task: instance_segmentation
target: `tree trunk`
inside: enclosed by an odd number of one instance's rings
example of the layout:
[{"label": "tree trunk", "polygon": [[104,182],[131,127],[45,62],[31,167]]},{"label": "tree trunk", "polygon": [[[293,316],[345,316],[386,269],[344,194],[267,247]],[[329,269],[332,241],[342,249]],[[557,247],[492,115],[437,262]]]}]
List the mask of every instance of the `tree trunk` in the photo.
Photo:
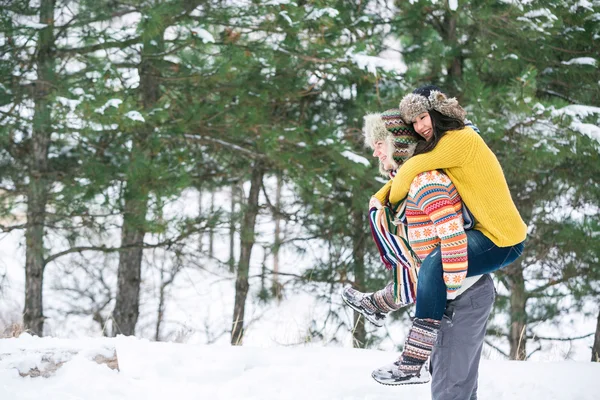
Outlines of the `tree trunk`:
[{"label": "tree trunk", "polygon": [[165,304],[166,294],[166,288],[170,282],[165,282],[164,277],[165,274],[163,269],[161,268],[160,276],[161,278],[159,290],[159,300],[157,314],[157,320],[155,330],[155,334],[154,339],[156,342],[160,341],[160,335],[161,327],[164,317]]},{"label": "tree trunk", "polygon": [[527,356],[526,347],[527,337],[526,333],[527,319],[526,308],[527,298],[522,267],[522,261],[519,259],[507,267],[507,276],[511,284],[510,291],[510,319],[511,323],[509,336],[510,350],[510,360],[525,360]]},{"label": "tree trunk", "polygon": [[[203,207],[202,202],[203,196],[202,187],[200,184],[197,189],[198,191],[198,216],[201,220],[203,217]],[[203,247],[203,234],[202,232],[199,236],[198,251],[200,253],[202,253]]]},{"label": "tree trunk", "polygon": [[[139,312],[139,299],[144,238],[146,231],[146,216],[148,207],[150,179],[149,170],[152,161],[149,138],[154,130],[152,124],[147,123],[134,136],[128,172],[126,177],[127,181],[121,240],[122,249],[119,254],[117,293],[115,307],[113,314],[113,334],[134,335]],[[159,91],[158,78],[161,72],[153,64],[153,55],[164,50],[163,36],[164,31],[160,30],[152,37],[147,37],[144,42],[141,62],[139,68],[141,100],[143,109],[149,111],[154,107],[159,98]]]},{"label": "tree trunk", "polygon": [[42,293],[43,289],[44,257],[44,235],[46,208],[50,186],[48,175],[48,153],[52,128],[50,101],[50,96],[52,89],[52,83],[56,82],[54,70],[54,38],[53,33],[55,0],[42,0],[40,6],[40,23],[48,26],[39,31],[36,62],[37,76],[34,91],[34,111],[31,143],[32,147],[29,169],[29,184],[27,188],[27,226],[25,234],[26,242],[26,258],[25,271],[26,275],[25,290],[25,299],[23,315],[23,323],[25,328],[36,335],[43,335],[44,322]]},{"label": "tree trunk", "polygon": [[[209,230],[209,235],[208,254],[209,258],[212,258],[214,253],[214,226],[210,223]],[[212,191],[210,197],[210,215],[211,219],[214,215],[215,197],[215,193],[216,192]]]},{"label": "tree trunk", "polygon": [[282,296],[282,288],[280,283],[278,274],[279,272],[279,252],[281,244],[281,218],[278,213],[281,208],[282,181],[282,177],[278,174],[277,177],[277,181],[275,203],[276,212],[274,216],[275,226],[273,252],[273,267],[272,286],[271,290],[273,295],[277,300],[281,300]]},{"label": "tree trunk", "polygon": [[[359,291],[364,292],[365,290],[365,267],[364,263],[365,249],[365,243],[364,226],[365,220],[364,215],[364,211],[360,209],[354,209],[353,212],[354,227],[353,232],[353,243],[354,265],[355,286]],[[365,348],[367,344],[365,325],[365,321],[361,314],[354,312],[353,335],[353,347],[360,348]]]},{"label": "tree trunk", "polygon": [[235,215],[236,195],[237,189],[237,183],[231,186],[230,216],[229,223],[229,264],[230,272],[233,272],[235,268],[235,236],[236,228],[235,224],[236,220]]},{"label": "tree trunk", "polygon": [[594,343],[592,349],[592,354],[591,361],[596,362],[600,362],[600,308],[598,313],[596,330]]},{"label": "tree trunk", "polygon": [[447,30],[447,35],[446,40],[447,44],[453,48],[455,52],[454,56],[450,62],[448,66],[448,74],[450,78],[454,81],[459,81],[462,77],[462,59],[460,54],[461,48],[457,40],[457,22],[458,16],[456,12],[452,12],[448,17]]},{"label": "tree trunk", "polygon": [[134,335],[139,312],[139,298],[141,278],[141,267],[143,252],[143,244],[145,233],[144,223],[147,210],[148,192],[143,185],[139,185],[138,190],[134,189],[126,199],[121,239],[122,246],[128,247],[120,251],[119,258],[117,292],[115,307],[113,314],[113,334]]},{"label": "tree trunk", "polygon": [[249,283],[248,279],[251,254],[255,239],[255,224],[259,209],[259,195],[264,172],[259,162],[254,167],[251,177],[251,186],[244,212],[241,228],[240,253],[235,287],[236,291],[232,325],[231,345],[241,345],[243,340],[244,330],[244,324],[245,304],[249,288]]}]

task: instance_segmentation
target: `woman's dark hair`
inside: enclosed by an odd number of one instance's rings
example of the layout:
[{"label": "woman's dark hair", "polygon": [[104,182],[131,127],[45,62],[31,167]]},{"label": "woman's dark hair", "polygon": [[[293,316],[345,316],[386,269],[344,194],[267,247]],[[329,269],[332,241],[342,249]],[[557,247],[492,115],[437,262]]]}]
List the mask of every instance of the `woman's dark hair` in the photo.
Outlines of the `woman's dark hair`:
[{"label": "woman's dark hair", "polygon": [[434,149],[437,145],[440,139],[445,135],[447,131],[462,129],[465,127],[464,122],[459,120],[442,114],[435,110],[430,110],[429,113],[431,119],[433,136],[430,141],[419,141],[415,150],[414,155],[426,153]]}]

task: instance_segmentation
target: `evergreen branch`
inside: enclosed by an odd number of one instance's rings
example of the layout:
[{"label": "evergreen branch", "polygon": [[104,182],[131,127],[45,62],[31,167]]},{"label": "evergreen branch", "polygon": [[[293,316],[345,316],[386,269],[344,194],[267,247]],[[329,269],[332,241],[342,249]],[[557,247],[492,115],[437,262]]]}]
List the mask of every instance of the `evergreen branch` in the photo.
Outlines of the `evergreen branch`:
[{"label": "evergreen branch", "polygon": [[548,47],[558,51],[570,54],[578,55],[589,54],[589,51],[579,51],[561,48],[556,46],[548,45],[547,44]]},{"label": "evergreen branch", "polygon": [[560,98],[567,101],[572,104],[576,104],[579,103],[575,100],[567,96],[552,90],[544,89],[538,89],[539,92],[543,93]]},{"label": "evergreen branch", "polygon": [[319,235],[312,235],[314,236],[300,237],[296,237],[289,239],[284,239],[280,240],[279,244],[282,245],[290,243],[306,241],[310,241],[312,240],[321,238],[321,236]]},{"label": "evergreen branch", "polygon": [[126,68],[135,69],[139,68],[139,63],[125,62],[115,62],[111,64],[117,68]]},{"label": "evergreen branch", "polygon": [[185,134],[184,137],[191,139],[202,141],[207,141],[219,144],[232,149],[238,151],[242,152],[248,155],[254,159],[265,159],[267,158],[263,155],[258,154],[253,151],[247,149],[235,144],[227,142],[223,140],[199,135]]},{"label": "evergreen branch", "polygon": [[22,4],[27,2],[20,2],[16,3],[11,0],[4,0],[0,2],[0,6],[2,7],[3,11],[11,11],[16,14],[20,15],[29,16],[37,16],[39,11],[39,7],[32,7],[28,4]]},{"label": "evergreen branch", "polygon": [[275,218],[276,217],[280,217],[286,220],[286,221],[290,221],[293,220],[293,214],[286,213],[279,209],[275,206],[272,203],[268,194],[263,181],[261,184],[263,194],[265,197],[268,209],[271,211]]},{"label": "evergreen branch", "polygon": [[508,333],[503,331],[498,328],[488,328],[486,331],[486,335],[489,335],[497,337],[504,337],[508,335]]},{"label": "evergreen branch", "polygon": [[[0,119],[0,123],[4,125],[4,121],[9,117],[21,122],[25,124],[30,124],[31,120],[24,117],[22,117],[20,113],[16,113],[16,115],[14,112],[17,107],[17,106],[22,105],[18,102],[14,102],[12,106],[8,111],[0,110],[0,115],[4,115]],[[27,85],[25,86],[29,86],[33,87],[33,85]]]},{"label": "evergreen branch", "polygon": [[566,282],[576,276],[576,273],[568,274],[563,275],[560,279],[553,279],[543,285],[539,287],[529,291],[528,297],[533,298],[546,297],[543,293],[546,289]]},{"label": "evergreen branch", "polygon": [[513,134],[517,128],[524,127],[528,127],[533,125],[538,122],[538,119],[534,118],[529,118],[524,121],[521,121],[516,123],[507,129],[506,130],[507,133]]},{"label": "evergreen branch", "polygon": [[294,53],[290,51],[285,50],[281,48],[277,48],[276,50],[285,54],[292,56],[294,56],[300,59],[305,61],[309,61],[315,63],[328,64],[332,63],[336,63],[340,61],[341,60],[337,58],[333,59],[325,59],[312,56],[305,55],[298,53]]},{"label": "evergreen branch", "polygon": [[57,49],[55,54],[59,57],[64,57],[74,55],[91,53],[99,50],[103,50],[113,48],[117,48],[122,49],[140,42],[139,36],[134,38],[125,40],[124,41],[108,42],[101,43],[85,47]]},{"label": "evergreen branch", "polygon": [[22,193],[22,191],[20,191],[17,189],[10,188],[3,186],[0,185],[0,195],[4,194],[1,192],[5,192],[9,193],[14,194]]},{"label": "evergreen branch", "polygon": [[76,28],[80,27],[87,26],[93,23],[105,21],[124,16],[128,14],[140,11],[136,9],[126,9],[128,10],[115,11],[111,15],[104,18],[88,19],[83,19],[76,16],[63,25],[58,25],[54,27],[59,30],[55,33],[55,38],[59,38],[65,33],[68,28]]}]

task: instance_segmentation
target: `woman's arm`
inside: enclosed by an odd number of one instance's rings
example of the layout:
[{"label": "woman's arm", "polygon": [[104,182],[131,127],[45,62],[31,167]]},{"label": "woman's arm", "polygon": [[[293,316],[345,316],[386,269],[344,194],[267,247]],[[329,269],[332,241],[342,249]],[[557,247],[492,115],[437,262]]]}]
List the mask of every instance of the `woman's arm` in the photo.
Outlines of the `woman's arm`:
[{"label": "woman's arm", "polygon": [[451,192],[455,190],[450,180],[445,176],[436,171],[431,171],[418,176],[410,189],[410,197],[420,210],[429,216],[435,227],[437,235],[441,241],[441,254],[443,270],[443,278],[447,288],[447,293],[451,294],[460,288],[467,273],[468,265],[467,238],[464,228],[462,218],[456,214],[452,201],[452,196]]},{"label": "woman's arm", "polygon": [[457,167],[461,166],[470,158],[470,154],[475,145],[477,138],[477,134],[469,127],[455,131],[450,131],[443,137],[432,151],[412,157],[401,166],[393,180],[393,183],[389,195],[389,202],[394,205],[406,197],[408,193],[411,183],[418,174],[428,171]]},{"label": "woman's arm", "polygon": [[393,180],[389,180],[379,191],[372,196],[373,197],[377,199],[381,205],[386,205],[389,199],[389,195]]}]

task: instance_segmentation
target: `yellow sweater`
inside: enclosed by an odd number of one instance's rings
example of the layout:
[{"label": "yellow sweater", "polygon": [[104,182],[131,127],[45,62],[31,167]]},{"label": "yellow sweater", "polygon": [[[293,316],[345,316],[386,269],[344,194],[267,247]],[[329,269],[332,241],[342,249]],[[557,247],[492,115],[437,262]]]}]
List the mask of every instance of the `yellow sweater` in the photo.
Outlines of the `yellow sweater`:
[{"label": "yellow sweater", "polygon": [[443,169],[453,182],[465,203],[475,218],[476,223],[474,228],[480,231],[499,247],[507,247],[515,245],[525,240],[527,229],[512,199],[501,167],[496,157],[478,134],[469,127],[460,130],[448,131],[432,151],[415,156],[405,162],[398,171],[396,176],[374,195],[383,205],[387,200],[394,205],[406,197],[413,179],[420,173],[437,169]]}]

